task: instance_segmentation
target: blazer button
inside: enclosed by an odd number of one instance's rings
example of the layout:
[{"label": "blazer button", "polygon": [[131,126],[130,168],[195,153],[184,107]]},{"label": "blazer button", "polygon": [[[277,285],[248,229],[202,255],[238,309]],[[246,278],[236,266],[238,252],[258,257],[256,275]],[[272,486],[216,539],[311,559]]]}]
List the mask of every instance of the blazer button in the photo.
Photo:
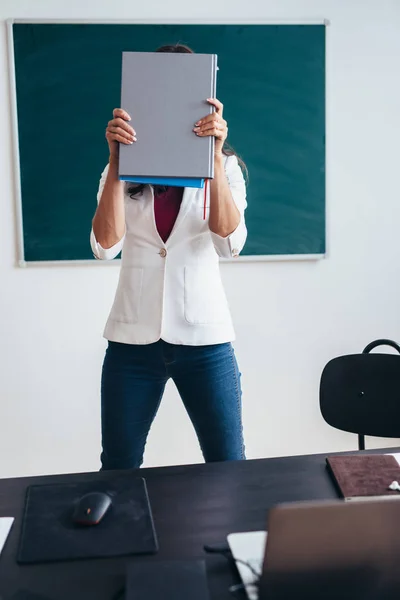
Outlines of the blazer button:
[{"label": "blazer button", "polygon": [[162,248],[159,253],[162,258],[165,258],[167,255],[167,250],[164,248]]}]

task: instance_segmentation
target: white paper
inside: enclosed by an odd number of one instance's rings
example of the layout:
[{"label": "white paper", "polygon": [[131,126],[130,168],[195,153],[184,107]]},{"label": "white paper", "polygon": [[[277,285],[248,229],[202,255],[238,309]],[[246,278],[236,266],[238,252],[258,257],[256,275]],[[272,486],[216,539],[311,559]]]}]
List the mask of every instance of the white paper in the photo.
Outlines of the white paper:
[{"label": "white paper", "polygon": [[390,453],[392,454],[387,454],[387,455],[395,457],[395,458],[399,465],[400,465],[400,453]]},{"label": "white paper", "polygon": [[13,523],[14,522],[14,518],[10,517],[2,517],[4,518],[0,518],[0,553],[1,553],[10,531]]},{"label": "white paper", "polygon": [[240,561],[250,564],[255,571],[261,576],[267,537],[267,531],[258,531],[254,532],[247,532],[235,533],[228,535],[228,542],[233,556],[236,561],[236,565],[246,590],[247,595],[249,600],[258,600],[258,586],[255,585],[256,579],[251,569]]}]

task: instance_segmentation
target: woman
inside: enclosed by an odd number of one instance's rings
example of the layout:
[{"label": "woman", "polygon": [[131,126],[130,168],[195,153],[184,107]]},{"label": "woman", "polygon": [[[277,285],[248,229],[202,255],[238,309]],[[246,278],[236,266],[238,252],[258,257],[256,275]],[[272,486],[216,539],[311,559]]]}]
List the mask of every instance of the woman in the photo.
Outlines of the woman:
[{"label": "woman", "polygon": [[[118,145],[136,143],[137,135],[130,117],[123,109],[115,109],[106,130],[110,155],[108,164],[101,177],[98,195],[98,206],[93,221],[91,244],[94,255],[100,259],[113,259],[122,249],[122,265],[116,297],[105,330],[105,337],[109,342],[102,371],[102,469],[136,468],[141,465],[147,436],[158,409],[168,379],[173,378],[196,432],[206,462],[244,459],[244,447],[242,429],[240,375],[232,346],[234,331],[220,276],[218,256],[225,257],[237,256],[244,245],[247,233],[244,218],[246,199],[244,178],[236,156],[224,149],[228,131],[221,103],[215,99],[208,99],[216,111],[200,120],[193,129],[193,136],[215,136],[214,175],[205,197],[203,190],[129,185],[118,180]],[[192,52],[188,47],[178,45],[159,48],[165,52]]]}]

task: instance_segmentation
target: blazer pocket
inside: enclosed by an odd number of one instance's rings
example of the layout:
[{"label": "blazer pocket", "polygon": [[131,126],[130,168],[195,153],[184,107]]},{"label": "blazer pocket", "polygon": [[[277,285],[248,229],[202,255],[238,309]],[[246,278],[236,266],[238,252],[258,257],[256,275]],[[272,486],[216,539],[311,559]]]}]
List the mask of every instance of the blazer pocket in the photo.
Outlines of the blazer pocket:
[{"label": "blazer pocket", "polygon": [[191,324],[215,324],[224,322],[227,318],[229,314],[229,310],[219,271],[218,267],[215,268],[211,267],[191,266],[184,269],[184,302],[185,320]]},{"label": "blazer pocket", "polygon": [[139,321],[143,282],[143,268],[129,267],[122,267],[115,299],[112,311],[112,320],[129,324],[137,323]]}]

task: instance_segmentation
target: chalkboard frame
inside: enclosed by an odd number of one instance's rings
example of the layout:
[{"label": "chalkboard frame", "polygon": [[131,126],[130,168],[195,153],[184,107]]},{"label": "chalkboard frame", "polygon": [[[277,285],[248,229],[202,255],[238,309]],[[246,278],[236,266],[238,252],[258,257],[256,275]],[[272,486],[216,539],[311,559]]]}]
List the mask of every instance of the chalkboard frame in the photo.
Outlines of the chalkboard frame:
[{"label": "chalkboard frame", "polygon": [[[217,19],[166,19],[123,19],[17,19],[11,18],[6,20],[11,114],[14,198],[17,266],[22,267],[73,266],[120,266],[120,258],[112,261],[102,261],[85,259],[81,260],[55,260],[29,261],[25,260],[24,243],[23,218],[18,125],[16,78],[13,26],[15,24],[101,24],[124,25],[233,25],[325,25],[325,39],[327,28],[330,24],[330,20],[326,18],[306,19]],[[305,254],[247,255],[231,258],[221,258],[220,262],[257,262],[318,261],[326,258],[329,254],[329,248],[327,232],[328,199],[326,181],[325,177],[325,253]],[[325,42],[325,87],[327,75],[327,46]]]}]

